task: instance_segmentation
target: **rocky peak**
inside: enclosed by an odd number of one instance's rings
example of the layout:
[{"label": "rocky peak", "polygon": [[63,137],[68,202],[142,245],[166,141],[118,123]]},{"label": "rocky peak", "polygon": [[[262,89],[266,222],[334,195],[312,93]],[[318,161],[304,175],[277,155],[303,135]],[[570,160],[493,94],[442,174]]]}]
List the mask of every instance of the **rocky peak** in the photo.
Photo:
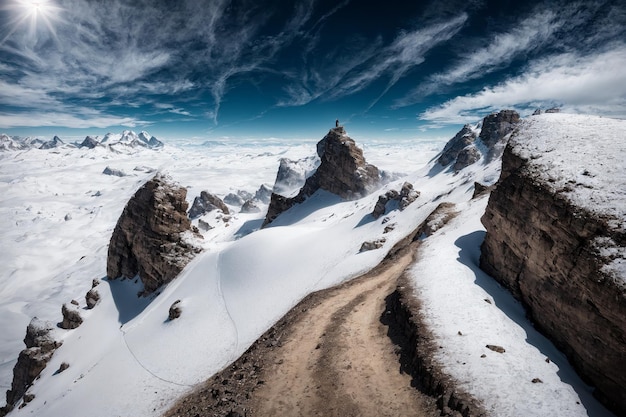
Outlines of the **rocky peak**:
[{"label": "rocky peak", "polygon": [[113,232],[109,246],[107,264],[107,275],[111,280],[122,277],[131,278],[138,274],[144,285],[144,294],[153,293],[158,287],[174,279],[199,250],[185,238],[186,231],[191,233],[191,224],[187,214],[186,189],[180,186],[164,175],[158,174],[145,184],[144,184],[128,202]]},{"label": "rocky peak", "polygon": [[86,136],[82,143],[78,146],[81,147],[86,147],[90,149],[92,149],[99,145],[99,142],[94,137],[90,136]]},{"label": "rocky peak", "polygon": [[380,175],[377,167],[366,162],[361,149],[357,147],[353,139],[348,136],[343,127],[339,126],[330,130],[328,134],[317,143],[317,153],[321,161],[319,166],[313,174],[307,178],[304,185],[296,196],[291,198],[272,193],[270,203],[264,224],[264,226],[270,223],[281,213],[304,200],[320,189],[328,191],[345,199],[355,199],[366,195],[379,183]]},{"label": "rocky peak", "polygon": [[[447,143],[438,160],[439,164],[445,166],[449,165],[453,163],[452,169],[457,172],[483,158],[489,161],[500,157],[512,132],[520,121],[519,114],[512,110],[503,110],[497,113],[493,113],[485,117],[482,122],[482,127],[477,139],[476,133],[476,129],[470,125],[466,125]],[[485,149],[487,151],[485,155],[482,154]],[[477,146],[478,141],[482,146]]]},{"label": "rocky peak", "polygon": [[481,131],[479,137],[485,146],[491,149],[499,142],[505,139],[506,136],[511,133],[520,121],[520,116],[515,110],[503,110],[497,113],[493,113],[487,116],[483,119]]},{"label": "rocky peak", "polygon": [[225,214],[230,214],[228,208],[222,200],[218,197],[205,190],[201,192],[200,196],[196,197],[195,198],[191,208],[189,211],[189,218],[194,219],[214,210],[221,210]]},{"label": "rocky peak", "polygon": [[476,138],[476,133],[470,124],[466,124],[445,146],[438,160],[440,165],[445,166],[456,160],[460,152],[465,148],[475,142]]},{"label": "rocky peak", "polygon": [[59,147],[63,145],[64,143],[58,136],[54,136],[52,140],[43,143],[40,147],[40,149],[51,149]]}]

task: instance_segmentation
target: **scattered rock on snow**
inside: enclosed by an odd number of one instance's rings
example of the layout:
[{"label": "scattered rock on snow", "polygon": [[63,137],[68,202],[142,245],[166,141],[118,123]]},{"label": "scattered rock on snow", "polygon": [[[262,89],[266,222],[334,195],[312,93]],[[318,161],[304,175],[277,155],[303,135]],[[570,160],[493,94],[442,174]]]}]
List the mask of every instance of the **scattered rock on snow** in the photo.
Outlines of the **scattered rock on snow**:
[{"label": "scattered rock on snow", "polygon": [[114,176],[123,177],[127,175],[126,173],[120,170],[111,168],[107,166],[103,171],[102,173],[106,175]]},{"label": "scattered rock on snow", "polygon": [[83,320],[79,312],[75,307],[71,307],[63,303],[62,310],[63,319],[59,326],[64,329],[74,329],[78,327],[82,324]]},{"label": "scattered rock on snow", "polygon": [[198,222],[198,227],[200,230],[207,231],[213,229],[213,225],[212,227],[208,222],[203,220],[204,219],[199,219]]},{"label": "scattered rock on snow", "polygon": [[182,313],[182,309],[180,305],[181,300],[176,300],[170,307],[169,309],[168,318],[170,321],[174,320],[180,317]]},{"label": "scattered rock on snow", "polygon": [[85,297],[86,301],[87,309],[92,309],[97,304],[100,299],[100,295],[98,291],[93,288],[87,292]]},{"label": "scattered rock on snow", "polygon": [[488,344],[486,347],[491,350],[498,353],[505,353],[505,349],[501,346]]},{"label": "scattered rock on snow", "polygon": [[386,241],[386,239],[385,238],[381,238],[376,240],[363,242],[359,251],[360,252],[364,252],[366,251],[378,249],[382,247]]}]

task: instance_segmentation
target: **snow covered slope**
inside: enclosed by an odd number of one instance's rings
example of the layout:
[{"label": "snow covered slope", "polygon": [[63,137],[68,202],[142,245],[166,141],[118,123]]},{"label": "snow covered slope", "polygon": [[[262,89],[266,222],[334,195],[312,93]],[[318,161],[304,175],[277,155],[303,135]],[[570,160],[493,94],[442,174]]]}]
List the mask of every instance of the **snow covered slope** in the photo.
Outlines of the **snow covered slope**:
[{"label": "snow covered slope", "polygon": [[[56,335],[64,342],[29,392],[36,396],[25,408],[15,410],[9,415],[76,416],[159,415],[175,398],[237,358],[261,334],[309,292],[340,283],[374,267],[397,241],[415,228],[443,201],[458,203],[467,213],[432,237],[436,271],[429,275],[434,281],[442,273],[466,279],[465,255],[443,247],[469,234],[469,258],[480,242],[479,218],[487,201],[483,198],[469,204],[476,182],[495,184],[499,174],[499,161],[479,162],[456,173],[431,159],[444,143],[396,143],[369,144],[363,147],[367,160],[384,170],[406,173],[367,197],[346,202],[322,190],[280,216],[266,229],[258,230],[265,212],[236,214],[227,222],[217,214],[208,215],[214,228],[204,233],[206,251],[194,259],[178,278],[151,299],[138,299],[135,295],[140,289],[132,280],[104,282],[98,286],[102,299],[93,310],[81,310],[85,322],[76,330],[58,330]],[[314,154],[314,142],[289,147],[284,143],[248,146],[210,144],[206,147],[165,148],[157,153],[140,149],[129,155],[112,155],[76,149],[53,155],[29,151],[0,157],[0,191],[8,195],[7,205],[1,207],[0,226],[8,232],[7,247],[0,256],[9,267],[0,277],[2,325],[12,329],[12,337],[4,336],[12,348],[3,350],[2,382],[7,386],[11,354],[17,356],[20,340],[30,316],[59,321],[61,304],[74,297],[84,306],[83,294],[91,287],[91,279],[104,277],[106,246],[115,222],[129,196],[152,174],[142,167],[165,168],[176,181],[189,186],[188,200],[206,189],[221,196],[239,190],[254,191],[261,184],[272,184],[280,158],[300,159]],[[545,389],[526,399],[524,391],[512,391],[513,398],[530,403],[554,402],[554,391],[566,391],[557,401],[584,403],[566,409],[582,415],[602,409],[577,388],[569,389],[571,370],[563,360],[558,362],[559,369],[550,368]],[[379,195],[391,189],[399,190],[404,181],[410,181],[421,196],[404,210],[392,210],[375,220],[371,214]],[[532,351],[537,341],[502,318],[505,306],[496,301],[489,316],[503,325],[496,332],[515,333],[505,341],[508,348]],[[487,302],[480,300],[463,310],[466,321],[472,321]],[[115,177],[100,175],[105,165],[131,172],[135,176]],[[518,371],[500,367],[492,379],[519,378]],[[360,252],[363,241],[386,239],[380,249]],[[179,299],[183,316],[169,322],[168,308]],[[493,415],[510,415],[506,405],[497,398]],[[544,408],[525,407],[524,415],[543,416]],[[449,362],[467,362],[461,351],[446,358]],[[429,303],[441,301],[439,294],[423,292]],[[461,330],[453,321],[441,327],[444,332]],[[479,374],[461,374],[471,387]],[[67,371],[56,373],[62,361],[71,364]],[[71,213],[71,220],[65,221],[64,214]],[[31,205],[29,212],[19,208]]]}]

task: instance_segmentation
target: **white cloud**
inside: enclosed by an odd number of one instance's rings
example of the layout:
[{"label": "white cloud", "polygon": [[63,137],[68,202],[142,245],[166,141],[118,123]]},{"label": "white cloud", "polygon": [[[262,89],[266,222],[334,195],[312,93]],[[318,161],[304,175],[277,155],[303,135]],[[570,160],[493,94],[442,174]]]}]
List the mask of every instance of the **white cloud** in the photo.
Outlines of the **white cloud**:
[{"label": "white cloud", "polygon": [[124,126],[128,127],[145,126],[149,125],[149,122],[143,121],[128,117],[121,117],[105,115],[80,115],[64,112],[46,112],[16,113],[6,112],[8,113],[0,113],[0,128],[30,127],[39,127],[43,126],[56,127],[85,128],[105,128],[113,126]]},{"label": "white cloud", "polygon": [[543,59],[531,65],[525,73],[492,87],[486,87],[477,93],[457,97],[442,104],[428,109],[419,115],[419,119],[430,122],[432,127],[450,124],[459,124],[475,121],[489,112],[507,108],[526,109],[558,105],[569,111],[576,112],[590,112],[626,118],[626,70],[626,44],[613,44],[610,50],[591,55],[581,56],[573,53],[563,54]]}]

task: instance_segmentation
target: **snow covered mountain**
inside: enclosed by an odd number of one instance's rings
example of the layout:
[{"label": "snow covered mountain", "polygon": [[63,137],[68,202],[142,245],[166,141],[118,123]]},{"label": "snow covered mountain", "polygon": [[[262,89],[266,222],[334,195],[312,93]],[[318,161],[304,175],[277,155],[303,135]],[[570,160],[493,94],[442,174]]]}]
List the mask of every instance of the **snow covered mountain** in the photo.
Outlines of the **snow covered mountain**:
[{"label": "snow covered mountain", "polygon": [[[447,371],[487,406],[491,415],[559,415],[564,409],[569,416],[609,416],[557,350],[524,319],[521,305],[501,292],[494,304],[477,301],[494,296],[475,283],[479,249],[484,228],[479,222],[487,204],[487,195],[474,198],[475,182],[487,187],[496,183],[500,174],[502,149],[516,124],[505,114],[493,124],[500,135],[495,144],[489,135],[460,135],[468,141],[443,163],[436,156],[445,143],[397,142],[364,147],[368,163],[404,174],[360,199],[344,200],[321,188],[261,228],[267,210],[226,215],[217,209],[192,220],[201,232],[204,252],[194,258],[176,279],[151,296],[137,298],[142,287],[139,279],[106,280],[106,260],[108,240],[127,200],[158,170],[163,170],[187,189],[188,202],[208,187],[216,195],[251,193],[263,184],[273,184],[280,163],[289,175],[280,178],[281,191],[292,195],[294,184],[301,184],[317,165],[314,143],[265,145],[219,144],[189,148],[167,147],[168,152],[148,152],[145,146],[155,139],[146,133],[107,134],[99,143],[113,148],[130,147],[128,153],[87,153],[80,149],[68,149],[66,154],[33,152],[0,154],[0,189],[6,200],[0,208],[0,222],[7,244],[0,255],[4,268],[0,276],[0,321],[4,330],[0,346],[0,388],[10,389],[11,370],[21,349],[24,331],[32,316],[54,323],[61,320],[61,305],[75,299],[83,322],[76,330],[52,329],[52,337],[61,342],[37,381],[28,389],[28,402],[19,402],[9,415],[69,416],[89,414],[100,417],[118,415],[151,416],[164,412],[174,400],[240,356],[256,339],[308,293],[345,282],[375,267],[392,247],[425,220],[442,201],[456,205],[459,217],[424,241],[424,253],[411,276],[433,315],[429,320],[443,332],[437,335],[446,352],[444,362],[473,366],[451,366]],[[501,363],[487,371],[484,358],[470,359],[457,333],[468,319],[481,328],[482,339],[497,340],[524,353],[494,358]],[[371,215],[381,196],[397,194],[408,181],[420,195],[402,209],[390,199],[379,218]],[[543,381],[541,390],[519,383],[520,371],[514,364],[530,364]],[[496,397],[481,380],[495,368],[494,382],[507,390]],[[97,288],[100,298],[94,308],[86,308],[93,279],[102,280]],[[100,174],[107,166],[133,173],[122,177]],[[175,320],[167,319],[172,305],[178,305],[182,314]],[[442,284],[441,276],[454,277],[454,284]],[[362,250],[364,242],[376,242],[372,250]],[[553,361],[545,362],[547,348]],[[455,288],[456,295],[441,294]]]},{"label": "snow covered mountain", "polygon": [[30,138],[12,137],[5,134],[0,135],[0,151],[13,151],[31,149],[37,149],[48,150],[58,148],[83,147],[91,149],[101,145],[118,152],[127,152],[127,148],[143,147],[155,149],[163,147],[163,142],[145,131],[138,134],[130,130],[126,130],[119,134],[107,133],[101,141],[98,140],[98,136],[87,136],[81,143],[65,143],[59,136],[54,136],[52,140],[47,141],[37,138]]}]

